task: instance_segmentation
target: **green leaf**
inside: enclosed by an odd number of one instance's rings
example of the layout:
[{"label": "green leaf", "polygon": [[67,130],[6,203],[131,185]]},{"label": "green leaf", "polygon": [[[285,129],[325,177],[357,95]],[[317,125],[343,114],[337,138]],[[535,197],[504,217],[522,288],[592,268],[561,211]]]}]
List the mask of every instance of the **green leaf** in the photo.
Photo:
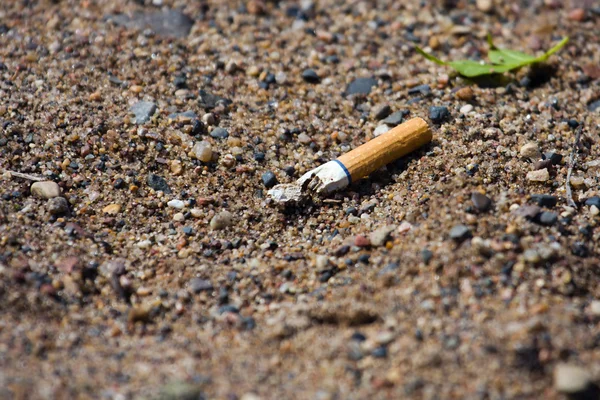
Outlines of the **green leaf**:
[{"label": "green leaf", "polygon": [[487,63],[468,60],[445,62],[432,55],[425,52],[417,46],[415,50],[429,60],[441,65],[447,65],[452,67],[460,74],[466,77],[474,77],[498,73],[503,73],[532,64],[546,61],[550,56],[558,51],[568,42],[569,38],[565,37],[556,45],[539,57],[535,57],[518,51],[502,49],[497,48],[493,43],[491,36],[489,34],[487,40],[490,47],[488,54],[491,64]]}]

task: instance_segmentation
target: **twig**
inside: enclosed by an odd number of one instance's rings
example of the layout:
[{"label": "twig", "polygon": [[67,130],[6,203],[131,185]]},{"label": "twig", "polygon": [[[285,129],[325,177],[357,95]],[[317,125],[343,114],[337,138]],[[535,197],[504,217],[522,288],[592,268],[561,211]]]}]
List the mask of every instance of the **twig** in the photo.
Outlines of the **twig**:
[{"label": "twig", "polygon": [[30,180],[35,181],[43,181],[46,179],[45,178],[32,175],[8,170],[4,170],[4,172],[16,177]]},{"label": "twig", "polygon": [[569,163],[566,180],[566,189],[567,201],[568,205],[572,207],[577,208],[577,204],[574,202],[570,185],[570,181],[573,168],[575,164],[575,157],[578,149],[582,131],[582,124],[577,128],[575,140],[571,151]]}]

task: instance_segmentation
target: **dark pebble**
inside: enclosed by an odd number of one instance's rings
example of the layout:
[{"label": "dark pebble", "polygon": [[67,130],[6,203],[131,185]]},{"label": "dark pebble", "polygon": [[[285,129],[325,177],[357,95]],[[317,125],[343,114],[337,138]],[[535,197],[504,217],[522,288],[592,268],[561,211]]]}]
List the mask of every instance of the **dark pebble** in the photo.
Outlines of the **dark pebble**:
[{"label": "dark pebble", "polygon": [[599,109],[600,109],[600,99],[597,100],[593,102],[588,105],[588,110],[592,112],[594,112]]},{"label": "dark pebble", "polygon": [[387,348],[383,346],[382,346],[375,348],[371,353],[373,357],[378,358],[386,358],[388,353]]},{"label": "dark pebble", "polygon": [[567,121],[568,126],[573,129],[577,128],[579,126],[579,122],[573,119],[571,119]]},{"label": "dark pebble", "polygon": [[174,86],[178,89],[185,89],[187,86],[187,79],[185,75],[178,75],[180,76],[175,77],[173,81]]},{"label": "dark pebble", "polygon": [[288,166],[283,168],[284,172],[290,177],[293,177],[295,173],[295,168],[292,166]]},{"label": "dark pebble", "polygon": [[113,185],[114,188],[117,189],[121,189],[126,187],[126,183],[125,182],[122,178],[117,178],[119,179],[116,179]]},{"label": "dark pebble", "polygon": [[198,102],[200,106],[206,110],[212,110],[218,105],[223,104],[221,105],[227,106],[233,103],[229,99],[215,95],[203,89],[199,90]]},{"label": "dark pebble", "polygon": [[346,215],[358,215],[358,209],[355,207],[350,207],[345,210]]},{"label": "dark pebble", "polygon": [[320,82],[320,78],[316,72],[314,70],[310,69],[306,69],[302,72],[302,76],[303,80],[309,83],[318,83]]},{"label": "dark pebble", "polygon": [[564,157],[560,154],[553,151],[549,151],[549,152],[544,153],[544,157],[546,160],[550,160],[553,165],[559,165],[561,162],[563,158]]},{"label": "dark pebble", "polygon": [[198,278],[195,278],[191,279],[189,284],[190,290],[194,293],[199,293],[203,291],[212,291],[214,288],[211,282],[210,281]]},{"label": "dark pebble", "polygon": [[343,245],[339,247],[333,252],[333,255],[336,257],[340,257],[345,255],[349,252],[350,248],[350,246],[348,245]]},{"label": "dark pebble", "polygon": [[385,104],[376,109],[374,116],[375,120],[380,120],[385,118],[389,116],[391,112],[391,107],[387,104]]},{"label": "dark pebble", "polygon": [[533,167],[534,172],[535,171],[543,169],[545,169],[545,168],[550,170],[553,166],[554,165],[551,160],[547,159],[543,160],[540,160],[536,161]]},{"label": "dark pebble", "polygon": [[471,237],[472,234],[470,230],[467,226],[463,225],[456,225],[451,229],[449,233],[449,237],[457,242],[461,242]]},{"label": "dark pebble", "polygon": [[183,233],[189,236],[192,236],[194,233],[194,231],[192,227],[187,226],[182,228]]},{"label": "dark pebble", "polygon": [[370,255],[368,254],[363,254],[358,257],[358,261],[364,264],[368,264],[369,263]]},{"label": "dark pebble", "polygon": [[228,132],[225,128],[224,128],[219,127],[215,128],[211,131],[210,136],[217,139],[225,139],[229,137],[229,133]]},{"label": "dark pebble", "polygon": [[147,184],[152,188],[157,191],[161,191],[168,194],[172,193],[171,189],[170,188],[165,179],[157,175],[153,174],[149,174],[147,178]]},{"label": "dark pebble", "polygon": [[537,219],[537,220],[541,225],[550,226],[554,225],[557,221],[558,220],[558,216],[556,213],[552,212],[542,212]]},{"label": "dark pebble", "polygon": [[600,197],[598,196],[594,196],[587,199],[586,198],[585,205],[590,206],[594,205],[599,208],[600,208]]},{"label": "dark pebble", "polygon": [[555,196],[544,194],[535,194],[531,195],[531,200],[535,202],[541,207],[546,207],[550,208],[555,207],[558,201],[558,198]]},{"label": "dark pebble", "polygon": [[421,252],[421,257],[424,263],[427,264],[430,262],[434,255],[432,251],[428,249],[423,249]]},{"label": "dark pebble", "polygon": [[571,247],[571,251],[573,255],[584,258],[588,256],[589,255],[589,251],[587,247],[584,243],[580,242],[575,242]]},{"label": "dark pebble", "polygon": [[239,313],[239,309],[235,306],[231,305],[224,305],[218,308],[218,310],[219,314],[230,313],[235,313],[235,314]]},{"label": "dark pebble", "polygon": [[383,120],[382,123],[392,127],[396,126],[402,123],[404,119],[404,117],[408,115],[410,111],[406,110],[400,110],[402,111],[397,111],[393,113]]},{"label": "dark pebble", "polygon": [[373,78],[357,78],[348,85],[345,92],[345,95],[369,95],[373,87],[377,86],[377,80]]},{"label": "dark pebble", "polygon": [[357,331],[352,334],[351,339],[352,340],[360,342],[362,342],[366,340],[366,336],[360,332]]},{"label": "dark pebble", "polygon": [[425,84],[421,85],[419,85],[409,89],[408,94],[412,95],[416,94],[420,94],[424,96],[427,96],[431,94],[431,89],[429,85]]},{"label": "dark pebble", "polygon": [[52,215],[59,215],[66,214],[69,210],[69,206],[67,200],[63,197],[56,197],[48,200],[47,204],[47,208],[48,212]]},{"label": "dark pebble", "polygon": [[191,134],[194,136],[202,135],[206,133],[207,129],[203,122],[195,118],[192,122],[192,130]]},{"label": "dark pebble", "polygon": [[429,110],[429,118],[435,123],[441,123],[449,119],[451,115],[447,107],[443,106],[431,106]]},{"label": "dark pebble", "polygon": [[471,196],[471,199],[474,205],[477,209],[478,210],[483,212],[488,210],[491,206],[492,202],[490,198],[478,192],[473,192]]},{"label": "dark pebble", "polygon": [[261,152],[258,152],[254,153],[254,159],[259,162],[261,162],[265,160],[265,153]]},{"label": "dark pebble", "polygon": [[273,172],[269,171],[263,173],[261,178],[266,188],[271,188],[277,184],[278,183],[277,178]]}]

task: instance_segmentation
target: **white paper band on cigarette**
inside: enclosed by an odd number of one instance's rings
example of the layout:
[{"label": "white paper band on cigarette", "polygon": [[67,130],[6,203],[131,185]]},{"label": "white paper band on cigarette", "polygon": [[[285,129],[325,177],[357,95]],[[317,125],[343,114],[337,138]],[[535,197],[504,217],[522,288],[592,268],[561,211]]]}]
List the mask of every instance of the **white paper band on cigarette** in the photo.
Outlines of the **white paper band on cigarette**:
[{"label": "white paper band on cigarette", "polygon": [[316,176],[320,179],[320,191],[324,194],[331,193],[349,186],[351,182],[351,176],[347,168],[338,160],[332,160],[306,173],[298,179],[297,183],[301,186],[306,181]]}]

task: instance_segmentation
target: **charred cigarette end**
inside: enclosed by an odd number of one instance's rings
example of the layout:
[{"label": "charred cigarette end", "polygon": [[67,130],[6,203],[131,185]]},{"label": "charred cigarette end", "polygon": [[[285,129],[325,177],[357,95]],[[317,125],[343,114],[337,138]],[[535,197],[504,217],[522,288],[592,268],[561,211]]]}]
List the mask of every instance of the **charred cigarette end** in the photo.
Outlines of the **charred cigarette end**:
[{"label": "charred cigarette end", "polygon": [[432,134],[427,123],[422,118],[413,118],[380,136],[341,156],[337,159],[326,163],[308,172],[298,179],[295,184],[277,185],[267,193],[277,202],[284,203],[292,201],[301,201],[303,197],[315,195],[325,195],[342,189],[377,170],[383,166],[413,151],[430,142],[432,138]]}]

